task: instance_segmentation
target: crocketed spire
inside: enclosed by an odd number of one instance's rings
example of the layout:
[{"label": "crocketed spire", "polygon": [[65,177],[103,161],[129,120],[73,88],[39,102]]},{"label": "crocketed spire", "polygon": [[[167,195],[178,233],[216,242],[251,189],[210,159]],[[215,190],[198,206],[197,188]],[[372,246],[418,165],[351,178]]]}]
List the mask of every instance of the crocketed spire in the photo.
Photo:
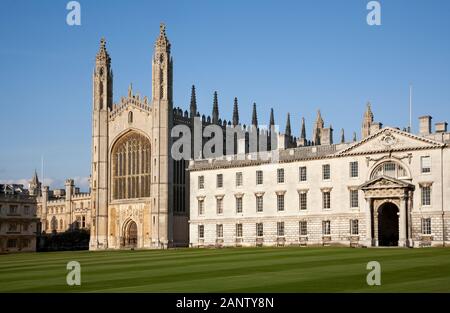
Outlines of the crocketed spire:
[{"label": "crocketed spire", "polygon": [[166,35],[166,27],[164,23],[160,23],[160,32],[158,37],[155,43],[155,46],[157,50],[161,49],[167,52],[170,52],[170,43]]},{"label": "crocketed spire", "polygon": [[256,103],[253,103],[252,120],[252,125],[256,127],[258,127],[257,111],[256,110]]},{"label": "crocketed spire", "polygon": [[272,107],[271,109],[270,116],[270,120],[269,125],[272,129],[272,125],[273,126],[275,125],[274,118],[274,112]]},{"label": "crocketed spire", "polygon": [[303,116],[302,118],[301,131],[300,135],[300,139],[306,139],[306,133],[305,120]]},{"label": "crocketed spire", "polygon": [[219,115],[218,100],[217,91],[215,91],[214,94],[213,105],[212,118],[212,122],[213,124],[217,124],[219,119]]},{"label": "crocketed spire", "polygon": [[287,114],[287,119],[285,131],[285,134],[290,137],[291,135],[291,128],[290,117],[290,113]]},{"label": "crocketed spire", "polygon": [[316,123],[316,127],[319,128],[324,128],[324,121],[321,115],[321,111],[319,109],[317,112]]},{"label": "crocketed spire", "polygon": [[190,117],[194,117],[197,113],[197,107],[196,98],[195,85],[192,85],[191,93],[190,110]]},{"label": "crocketed spire", "polygon": [[99,50],[96,56],[96,60],[99,61],[104,61],[109,64],[111,60],[106,48],[106,42],[105,38],[102,37],[100,41],[100,45]]},{"label": "crocketed spire", "polygon": [[324,127],[324,121],[321,115],[321,111],[319,110],[318,109],[316,120],[314,124],[313,135],[314,144],[319,145],[321,144],[322,131]]},{"label": "crocketed spire", "polygon": [[239,114],[238,105],[238,101],[237,97],[234,98],[233,115],[232,122],[233,126],[235,126],[239,125]]},{"label": "crocketed spire", "polygon": [[364,114],[362,126],[362,130],[361,135],[362,133],[362,140],[370,135],[371,135],[371,126],[374,120],[374,115],[371,109],[371,104],[369,101],[366,106],[366,110]]}]

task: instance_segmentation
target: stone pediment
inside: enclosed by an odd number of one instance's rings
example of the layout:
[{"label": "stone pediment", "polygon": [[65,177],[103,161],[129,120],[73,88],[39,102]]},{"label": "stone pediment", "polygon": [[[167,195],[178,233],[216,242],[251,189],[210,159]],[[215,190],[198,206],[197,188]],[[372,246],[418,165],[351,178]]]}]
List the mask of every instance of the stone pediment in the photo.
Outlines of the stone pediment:
[{"label": "stone pediment", "polygon": [[386,176],[382,176],[375,178],[359,186],[359,189],[365,190],[376,189],[395,188],[410,189],[414,190],[414,185],[413,185],[408,182],[390,177]]},{"label": "stone pediment", "polygon": [[444,146],[444,144],[436,141],[414,135],[394,128],[386,127],[372,135],[337,153],[337,155],[345,155],[364,154],[394,151],[404,151],[438,148]]}]

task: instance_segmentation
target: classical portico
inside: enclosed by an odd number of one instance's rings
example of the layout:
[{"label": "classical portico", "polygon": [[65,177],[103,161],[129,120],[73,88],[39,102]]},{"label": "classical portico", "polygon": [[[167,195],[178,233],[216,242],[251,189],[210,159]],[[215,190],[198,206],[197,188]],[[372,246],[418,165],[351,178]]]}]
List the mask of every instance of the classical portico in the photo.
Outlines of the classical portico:
[{"label": "classical portico", "polygon": [[[364,191],[366,202],[365,212],[366,214],[367,227],[366,246],[391,246],[408,247],[412,246],[411,218],[411,214],[414,186],[406,181],[386,176],[379,176],[361,185],[360,189]],[[394,236],[393,231],[398,231],[398,236]]]}]

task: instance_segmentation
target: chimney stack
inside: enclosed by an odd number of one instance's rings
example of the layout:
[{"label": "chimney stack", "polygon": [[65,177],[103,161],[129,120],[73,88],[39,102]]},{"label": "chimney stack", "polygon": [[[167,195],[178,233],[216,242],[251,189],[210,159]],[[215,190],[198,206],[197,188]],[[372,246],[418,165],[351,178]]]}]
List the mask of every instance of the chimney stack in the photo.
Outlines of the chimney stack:
[{"label": "chimney stack", "polygon": [[321,145],[332,145],[333,143],[333,130],[331,126],[328,128],[324,128],[322,129],[321,140]]},{"label": "chimney stack", "polygon": [[448,123],[446,122],[439,122],[435,124],[435,129],[436,133],[446,133],[447,131]]},{"label": "chimney stack", "polygon": [[425,136],[431,134],[432,130],[431,129],[431,125],[432,117],[427,115],[428,116],[425,116],[419,117],[419,134],[423,136]]},{"label": "chimney stack", "polygon": [[373,122],[371,125],[370,130],[370,134],[373,134],[382,129],[382,123],[378,122]]}]

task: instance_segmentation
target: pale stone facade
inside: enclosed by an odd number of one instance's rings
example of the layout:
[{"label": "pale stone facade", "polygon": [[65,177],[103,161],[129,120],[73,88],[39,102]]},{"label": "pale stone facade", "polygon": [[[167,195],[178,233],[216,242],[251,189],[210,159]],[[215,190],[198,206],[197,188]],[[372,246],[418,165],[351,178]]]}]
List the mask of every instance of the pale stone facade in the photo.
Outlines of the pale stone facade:
[{"label": "pale stone facade", "polygon": [[[285,149],[285,143],[278,144],[278,162],[260,161],[257,153],[194,161],[190,161],[190,245],[194,247],[216,246],[295,245],[393,246],[440,246],[449,244],[450,214],[450,150],[448,146],[450,139],[446,123],[437,123],[435,132],[431,134],[431,117],[421,117],[420,134],[416,135],[395,128],[385,127],[373,122],[373,114],[369,105],[364,117],[362,133],[363,140],[346,143],[343,137],[340,144],[332,144],[332,128],[325,129],[320,112],[314,128],[314,143],[304,139],[304,123],[300,142],[308,143]],[[291,136],[281,135],[282,141],[292,142]],[[261,157],[268,152],[259,152]]]},{"label": "pale stone facade", "polygon": [[[30,184],[30,193],[35,196],[37,200],[37,210],[40,221],[40,229],[42,233],[48,233],[72,231],[79,229],[90,229],[91,221],[91,196],[89,192],[80,192],[79,188],[75,187],[73,179],[67,179],[65,183],[65,189],[50,190],[48,186],[35,188],[34,178]],[[37,175],[35,174],[36,180]],[[39,180],[38,185],[40,186]]]},{"label": "pale stone facade", "polygon": [[112,103],[113,78],[111,66],[111,59],[106,49],[105,42],[102,38],[100,49],[97,54],[93,76],[92,154],[91,198],[92,214],[90,249],[115,249],[127,247],[142,248],[161,248],[175,246],[188,246],[188,211],[186,207],[188,196],[185,189],[186,181],[184,173],[187,164],[173,161],[170,155],[171,138],[170,131],[174,123],[188,123],[190,118],[181,116],[181,121],[176,121],[177,112],[173,112],[172,95],[172,71],[173,65],[170,53],[170,44],[165,31],[165,26],[161,24],[160,33],[156,41],[152,58],[152,100],[134,93],[130,85],[127,97],[122,97],[117,104]]},{"label": "pale stone facade", "polygon": [[20,185],[9,185],[5,184],[0,186],[0,253],[9,252],[25,252],[36,251],[36,237],[38,230],[38,221],[36,209],[36,201],[35,197],[29,195],[27,190]]},{"label": "pale stone facade", "polygon": [[[131,85],[126,96],[113,104],[113,79],[111,59],[103,39],[95,59],[93,76],[92,144],[91,187],[89,193],[83,194],[71,191],[71,181],[67,180],[65,196],[53,201],[46,195],[48,187],[42,188],[38,209],[45,231],[54,231],[55,221],[62,222],[56,231],[61,231],[80,219],[91,232],[90,249],[159,248],[179,246],[254,245],[322,245],[335,244],[359,246],[393,245],[406,246],[441,245],[448,241],[449,215],[446,202],[450,197],[450,185],[446,165],[450,156],[448,146],[450,139],[446,123],[437,123],[435,132],[431,132],[431,117],[425,116],[420,119],[420,134],[416,135],[393,128],[383,128],[381,123],[376,123],[369,103],[363,118],[361,140],[346,141],[343,129],[338,144],[333,143],[333,127],[326,127],[320,111],[317,115],[311,139],[307,140],[304,118],[299,138],[292,136],[289,113],[284,134],[272,133],[275,123],[272,109],[268,131],[259,127],[255,103],[250,127],[239,123],[238,101],[235,97],[232,120],[227,121],[219,117],[218,92],[214,93],[211,116],[200,115],[197,109],[195,90],[193,85],[189,111],[173,107],[173,64],[169,41],[162,23],[152,57],[152,99],[134,92]],[[185,125],[192,133],[190,159],[201,157],[195,147],[206,147],[209,139],[200,136],[207,126],[219,126],[224,134],[231,128],[240,130],[245,136],[228,142],[224,139],[223,151],[226,156],[192,161],[174,159],[171,154],[173,126]],[[275,150],[280,161],[263,161],[250,159],[259,154],[274,155]],[[223,187],[216,187],[217,174],[222,174]],[[256,184],[256,171],[262,171],[262,183]],[[248,139],[255,135],[261,140],[254,146]],[[240,184],[236,184],[236,173],[240,173]],[[199,188],[199,177],[203,177],[203,188]],[[195,141],[199,133],[200,143]]]}]

